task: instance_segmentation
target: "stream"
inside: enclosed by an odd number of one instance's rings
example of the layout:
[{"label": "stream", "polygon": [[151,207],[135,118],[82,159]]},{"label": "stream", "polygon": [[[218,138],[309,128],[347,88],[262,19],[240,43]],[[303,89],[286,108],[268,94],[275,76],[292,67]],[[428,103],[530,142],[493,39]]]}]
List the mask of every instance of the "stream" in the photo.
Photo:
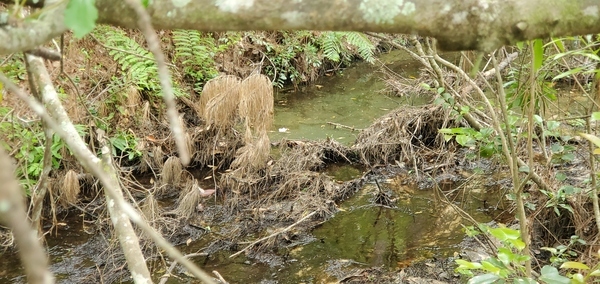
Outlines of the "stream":
[{"label": "stream", "polygon": [[[205,271],[217,270],[229,283],[328,283],[339,280],[334,276],[340,268],[358,268],[377,267],[393,271],[407,267],[413,263],[427,259],[449,257],[461,250],[460,244],[465,237],[461,225],[467,225],[456,211],[439,197],[435,190],[419,188],[414,184],[406,183],[408,176],[404,174],[382,180],[381,185],[395,194],[397,198],[391,207],[375,206],[372,201],[378,189],[374,183],[368,183],[351,198],[340,205],[340,212],[312,232],[313,240],[305,245],[280,249],[283,256],[279,262],[266,264],[247,259],[242,256],[230,259],[231,251],[194,259]],[[401,98],[387,96],[380,92],[385,87],[378,67],[364,63],[358,63],[342,71],[340,75],[322,78],[314,85],[291,91],[276,93],[274,128],[270,135],[271,141],[277,141],[283,138],[313,140],[331,138],[348,145],[353,142],[358,132],[343,128],[334,128],[328,121],[359,129],[367,127],[378,117],[403,104],[419,105],[427,103],[428,98]],[[93,258],[95,252],[86,252],[85,242],[92,237],[84,232],[85,225],[80,216],[68,216],[54,234],[48,236],[48,244],[53,271],[57,277],[57,283],[83,283],[77,276],[95,269]],[[456,199],[449,202],[464,210],[479,222],[489,222],[499,213],[488,208],[486,204],[497,203],[503,193],[498,189],[488,188],[485,179],[490,177],[473,175],[468,183],[454,185],[451,190],[455,191]],[[5,252],[0,263],[0,283],[25,283],[23,271],[15,253]],[[416,74],[418,65],[400,51],[380,55],[380,60],[394,71],[406,74]],[[331,165],[325,173],[341,182],[361,177],[364,170],[345,165]],[[168,283],[199,283],[180,272],[179,278],[171,277]],[[201,248],[199,244],[190,244],[184,253],[196,252]]]}]

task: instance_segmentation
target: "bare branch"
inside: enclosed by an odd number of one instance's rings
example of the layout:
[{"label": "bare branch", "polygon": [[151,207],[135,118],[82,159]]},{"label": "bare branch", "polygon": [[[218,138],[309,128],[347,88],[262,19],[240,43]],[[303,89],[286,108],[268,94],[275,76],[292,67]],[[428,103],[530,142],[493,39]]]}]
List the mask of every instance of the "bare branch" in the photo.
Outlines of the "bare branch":
[{"label": "bare branch", "polygon": [[166,63],[165,57],[160,48],[160,41],[153,28],[152,29],[151,18],[142,5],[140,1],[136,0],[125,0],[135,11],[139,19],[138,24],[147,41],[149,50],[153,53],[158,69],[158,74],[161,85],[163,96],[163,98],[167,108],[166,112],[171,130],[173,133],[179,154],[180,161],[186,167],[190,162],[190,154],[185,144],[185,137],[183,131],[183,126],[178,118],[178,113],[176,107],[171,81],[170,73]]},{"label": "bare branch", "polygon": [[[151,283],[151,276],[146,264],[144,256],[139,245],[139,241],[129,219],[121,207],[115,205],[114,196],[122,196],[122,191],[117,179],[117,173],[111,162],[108,148],[105,144],[102,148],[103,160],[102,174],[109,182],[109,184],[103,184],[108,206],[109,214],[116,231],[130,271],[135,283]],[[65,129],[74,128],[59,100],[48,73],[41,58],[31,55],[26,55],[26,59],[32,71],[34,81],[38,83],[38,88],[41,93],[42,101],[48,105],[53,111],[55,117],[60,117],[59,120]],[[78,148],[87,150],[87,145],[81,140],[75,140],[76,146]]]},{"label": "bare branch", "polygon": [[28,221],[25,204],[18,181],[14,178],[14,166],[8,154],[0,146],[0,183],[2,186],[0,189],[0,221],[10,227],[15,237],[20,257],[26,272],[28,283],[41,284],[47,284],[54,283],[54,279],[48,268],[48,259],[43,247],[38,239],[36,232]]},{"label": "bare branch", "polygon": [[[53,96],[45,99],[48,108],[60,123],[60,124],[50,116],[42,104],[33,98],[29,96],[0,71],[0,80],[6,89],[23,101],[64,140],[83,167],[97,178],[105,188],[112,186],[111,178],[105,174],[102,168],[102,161],[91,152],[78,134],[75,128],[68,117],[55,91]],[[169,256],[183,265],[192,274],[206,283],[212,284],[214,282],[211,277],[200,269],[193,263],[187,259],[152,227],[146,223],[137,211],[128,203],[124,200],[123,196],[116,195],[111,191],[105,191],[115,202],[115,205],[121,208],[126,215],[156,243],[158,247],[162,248]],[[52,85],[48,85],[53,89]]]}]

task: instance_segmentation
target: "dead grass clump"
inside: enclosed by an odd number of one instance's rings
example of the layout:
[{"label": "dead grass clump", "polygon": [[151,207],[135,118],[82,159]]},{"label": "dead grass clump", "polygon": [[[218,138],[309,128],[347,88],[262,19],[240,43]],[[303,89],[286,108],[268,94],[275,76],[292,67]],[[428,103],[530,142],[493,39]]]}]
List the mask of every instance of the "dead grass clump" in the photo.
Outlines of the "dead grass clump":
[{"label": "dead grass clump", "polygon": [[240,79],[235,76],[228,75],[216,77],[207,82],[204,87],[199,101],[197,105],[197,112],[205,119],[207,124],[212,125],[222,129],[230,127],[235,123],[239,100],[240,90]]},{"label": "dead grass clump", "polygon": [[161,146],[154,146],[152,151],[152,155],[151,159],[153,167],[156,168],[162,168],[164,165],[164,159],[165,155],[163,151]]},{"label": "dead grass clump", "polygon": [[179,158],[175,156],[170,156],[165,162],[162,169],[161,176],[161,184],[157,188],[155,194],[158,196],[168,195],[178,187],[180,183],[183,170],[183,166]]},{"label": "dead grass clump", "polygon": [[187,219],[194,215],[194,213],[198,211],[198,206],[201,202],[202,198],[202,195],[200,191],[199,186],[196,180],[191,178],[186,181],[185,186],[182,191],[177,203],[177,207],[175,210],[175,214],[182,217]]},{"label": "dead grass clump", "polygon": [[194,147],[195,151],[194,156],[195,161],[203,165],[210,165],[223,170],[227,168],[235,158],[237,149],[243,146],[243,137],[235,131],[221,131],[215,128],[208,128],[198,127],[193,130],[193,133],[190,140],[195,141]]},{"label": "dead grass clump", "polygon": [[[545,206],[547,201],[547,196],[542,196],[533,199],[539,201],[539,209],[535,217],[534,228],[532,231],[532,239],[537,241],[535,245],[550,247],[560,244],[568,246],[571,251],[579,251],[580,261],[597,261],[596,255],[599,248],[593,240],[598,240],[600,234],[596,228],[595,223],[595,218],[590,198],[587,194],[584,193],[575,194],[564,202],[570,207],[570,210],[561,207]],[[572,243],[572,236],[578,236],[580,239],[588,241],[585,245],[578,243]]]},{"label": "dead grass clump", "polygon": [[438,133],[438,129],[446,127],[447,119],[446,111],[441,106],[428,105],[421,107],[412,107],[404,106],[397,109],[382,117],[368,128],[362,131],[359,135],[352,149],[358,153],[363,163],[367,165],[388,164],[395,161],[404,161],[412,163],[416,162],[418,155],[429,152],[429,150],[443,146],[443,137]]},{"label": "dead grass clump", "polygon": [[65,175],[62,181],[62,185],[59,190],[59,201],[64,207],[68,207],[77,203],[79,194],[81,189],[77,174],[74,170],[69,170]]},{"label": "dead grass clump", "polygon": [[145,219],[149,222],[150,225],[154,226],[155,221],[159,218],[161,214],[160,211],[160,207],[157,200],[156,199],[153,194],[149,193],[143,202],[140,207],[140,210]]},{"label": "dead grass clump", "polygon": [[[245,79],[240,86],[239,116],[244,122],[246,129],[254,129],[254,131],[259,133],[264,131],[266,132],[272,126],[273,120],[273,89],[272,84],[268,77],[261,74],[254,74]],[[250,137],[246,137],[247,140],[252,138]]]},{"label": "dead grass clump", "polygon": [[234,169],[238,169],[251,172],[260,170],[266,168],[266,163],[269,157],[270,151],[270,141],[266,133],[267,132],[262,132],[259,138],[254,141],[249,141],[248,143],[237,150],[236,157],[229,168]]},{"label": "dead grass clump", "polygon": [[125,91],[125,95],[126,97],[124,101],[125,104],[124,109],[126,109],[128,115],[132,116],[136,114],[139,109],[140,111],[140,105],[142,105],[142,99],[140,94],[136,86],[129,86]]},{"label": "dead grass clump", "polygon": [[195,145],[194,141],[191,134],[188,132],[186,132],[185,135],[185,146],[187,150],[187,153],[190,153],[192,157],[193,157],[196,152]]}]

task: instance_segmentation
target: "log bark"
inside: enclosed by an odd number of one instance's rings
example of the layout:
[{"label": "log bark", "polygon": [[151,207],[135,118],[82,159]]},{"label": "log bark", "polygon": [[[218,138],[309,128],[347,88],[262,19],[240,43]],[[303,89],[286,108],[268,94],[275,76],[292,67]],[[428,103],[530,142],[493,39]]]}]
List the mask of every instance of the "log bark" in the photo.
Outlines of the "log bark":
[{"label": "log bark", "polygon": [[[600,32],[600,4],[595,0],[533,0],[523,1],[457,0],[450,1],[430,0],[350,0],[340,1],[318,0],[171,0],[153,0],[147,8],[156,29],[192,29],[204,31],[281,30],[317,30],[364,31],[415,34],[436,38],[441,48],[448,50],[480,50],[491,51],[501,46],[525,40],[555,36],[594,34]],[[63,12],[68,1],[62,1],[37,19],[31,19],[14,26],[0,27],[0,55],[34,48],[65,32]],[[98,23],[130,28],[137,28],[135,13],[125,1],[111,0],[95,0],[99,13]],[[13,0],[0,0],[10,4]]]}]

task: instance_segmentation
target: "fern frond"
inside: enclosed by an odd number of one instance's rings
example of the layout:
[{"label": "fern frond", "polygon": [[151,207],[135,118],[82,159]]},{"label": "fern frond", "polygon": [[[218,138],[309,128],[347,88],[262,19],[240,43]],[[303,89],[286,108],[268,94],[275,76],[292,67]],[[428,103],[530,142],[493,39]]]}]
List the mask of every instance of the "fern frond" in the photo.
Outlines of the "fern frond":
[{"label": "fern frond", "polygon": [[200,86],[209,80],[215,77],[218,73],[214,59],[215,53],[221,48],[210,34],[205,35],[195,30],[175,30],[173,33],[173,39],[175,50],[175,58],[181,63],[183,71],[195,81],[193,83],[197,91],[201,90]]},{"label": "fern frond", "polygon": [[375,47],[371,41],[367,37],[365,34],[358,32],[337,32],[344,36],[348,44],[353,46],[357,48],[358,55],[364,60],[370,63],[373,63],[375,59],[374,55]]},{"label": "fern frond", "polygon": [[[117,28],[111,28],[107,29],[102,29],[102,34],[95,34],[102,39],[109,48],[109,55],[118,63],[128,82],[135,85],[139,89],[152,91],[154,95],[163,96],[160,92],[160,83],[158,77],[158,70],[152,53],[138,43],[133,39],[127,36],[125,32]],[[176,95],[180,95],[185,93],[174,83],[173,90]]]},{"label": "fern frond", "polygon": [[323,49],[323,55],[325,58],[334,62],[339,62],[341,58],[340,54],[342,49],[341,42],[340,38],[336,32],[325,32],[320,36],[322,51]]},{"label": "fern frond", "polygon": [[[103,35],[105,39],[106,45],[112,48],[109,53],[120,66],[122,71],[126,74],[129,81],[139,87],[137,88],[145,89],[151,86],[159,86],[157,77],[158,73],[157,68],[155,64],[153,55],[147,50],[135,41],[126,35],[125,32],[119,29],[108,29]],[[154,80],[154,82],[149,81]]]}]

